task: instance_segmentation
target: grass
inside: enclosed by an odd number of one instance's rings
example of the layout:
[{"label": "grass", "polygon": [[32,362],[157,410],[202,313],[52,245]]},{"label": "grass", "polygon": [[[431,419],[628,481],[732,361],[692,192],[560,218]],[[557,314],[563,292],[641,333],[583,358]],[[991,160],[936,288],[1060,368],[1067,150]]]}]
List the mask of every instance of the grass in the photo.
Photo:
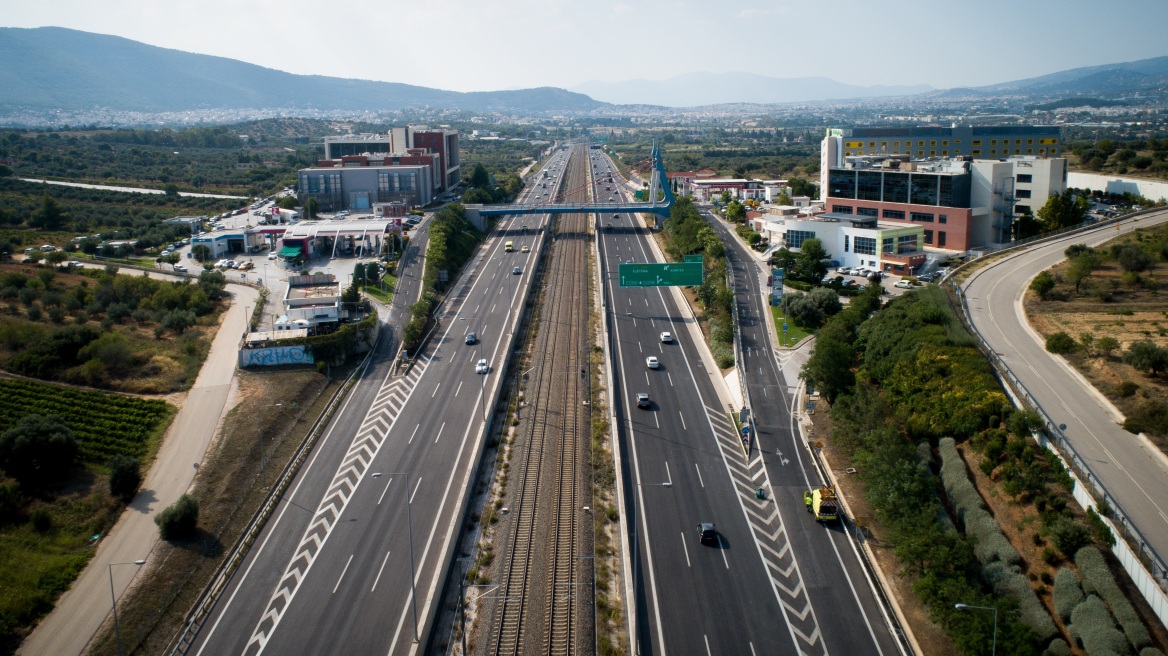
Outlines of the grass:
[{"label": "grass", "polygon": [[370,296],[377,299],[382,302],[387,304],[391,301],[396,285],[398,279],[394,276],[386,274],[383,278],[385,290],[380,285],[376,286],[367,286],[363,288],[363,291]]},{"label": "grass", "polygon": [[786,332],[787,344],[797,343],[813,333],[813,331],[810,331],[790,321],[787,321],[781,305],[770,307],[776,331],[780,342],[783,340],[783,326],[785,322],[789,328]]}]

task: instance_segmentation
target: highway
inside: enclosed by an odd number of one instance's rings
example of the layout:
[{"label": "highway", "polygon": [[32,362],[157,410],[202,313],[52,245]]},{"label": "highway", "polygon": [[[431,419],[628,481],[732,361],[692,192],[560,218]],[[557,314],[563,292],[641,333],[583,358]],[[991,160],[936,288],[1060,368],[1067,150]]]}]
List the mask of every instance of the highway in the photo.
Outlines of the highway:
[{"label": "highway", "polygon": [[[841,559],[853,559],[850,549],[838,556],[833,546],[844,540],[837,530],[807,524],[801,498],[794,495],[805,484],[788,473],[777,487],[770,482],[772,464],[753,451],[747,459],[720,388],[724,383],[676,291],[665,288],[620,288],[617,283],[618,263],[660,261],[649,243],[649,232],[625,216],[601,216],[600,248],[614,349],[613,369],[617,382],[611,398],[615,407],[632,547],[636,654],[738,653],[755,654],[898,653],[875,609],[856,600],[870,597],[861,575],[844,576]],[[780,432],[791,445],[790,427],[779,419],[788,402],[776,371],[770,383],[778,410],[767,435]],[[700,544],[696,524],[714,521],[718,532],[716,544]],[[650,408],[635,408],[635,394],[650,393]],[[604,180],[612,164],[602,156],[595,161]],[[657,356],[660,368],[648,369],[647,356]],[[661,343],[661,331],[672,332],[673,343]],[[767,499],[754,498],[758,487],[768,491]],[[598,183],[597,194],[610,194],[605,183]]]},{"label": "highway", "polygon": [[1115,225],[1108,225],[1085,233],[1053,240],[1015,253],[975,271],[963,285],[973,325],[1056,423],[1067,425],[1063,433],[1135,523],[1161,557],[1168,557],[1168,459],[1151,443],[1122,429],[1117,411],[1061,358],[1046,352],[1042,341],[1023,316],[1022,299],[1032,277],[1064,259],[1064,249],[1073,244],[1096,246],[1126,232],[1168,221],[1168,212],[1159,212]]},{"label": "highway", "polygon": [[[484,416],[499,385],[517,308],[527,292],[544,237],[545,215],[502,220],[452,287],[435,333],[405,376],[393,373],[390,340],[383,340],[376,354],[221,599],[188,654],[311,654],[411,654],[422,650],[436,609],[433,603],[445,578],[483,440]],[[487,375],[475,374],[475,362],[484,357],[491,364]],[[475,345],[464,344],[468,331],[479,335]],[[504,240],[515,240],[515,252],[504,252]],[[531,253],[521,253],[520,244],[531,245]]]}]

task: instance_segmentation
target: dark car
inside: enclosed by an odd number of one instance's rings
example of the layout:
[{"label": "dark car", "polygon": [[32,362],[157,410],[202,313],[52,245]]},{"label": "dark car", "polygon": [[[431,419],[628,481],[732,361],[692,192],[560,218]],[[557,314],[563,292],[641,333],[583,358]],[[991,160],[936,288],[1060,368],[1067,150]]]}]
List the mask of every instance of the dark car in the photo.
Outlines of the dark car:
[{"label": "dark car", "polygon": [[468,345],[472,345],[476,343],[477,337],[474,332],[470,332],[466,334],[465,343]]},{"label": "dark car", "polygon": [[700,543],[717,543],[717,534],[714,523],[706,522],[702,522],[697,525],[697,527]]}]

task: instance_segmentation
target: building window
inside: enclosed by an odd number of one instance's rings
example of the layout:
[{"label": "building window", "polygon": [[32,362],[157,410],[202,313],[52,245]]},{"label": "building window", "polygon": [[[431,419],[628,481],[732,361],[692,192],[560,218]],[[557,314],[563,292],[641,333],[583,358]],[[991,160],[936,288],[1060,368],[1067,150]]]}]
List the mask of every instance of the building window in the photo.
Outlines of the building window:
[{"label": "building window", "polygon": [[856,177],[856,193],[855,198],[858,200],[881,201],[881,192],[882,174],[878,171],[858,171]]},{"label": "building window", "polygon": [[935,140],[931,140],[930,143],[930,147],[935,148],[937,144],[937,141]]},{"label": "building window", "polygon": [[786,240],[788,248],[798,248],[808,239],[816,238],[816,234],[812,231],[790,230],[786,234]]},{"label": "building window", "polygon": [[948,155],[948,150],[942,150],[942,156],[947,157]]},{"label": "building window", "polygon": [[869,142],[868,143],[868,147],[871,148],[875,148],[876,142],[872,141],[871,141]]},{"label": "building window", "polygon": [[1021,155],[1022,153],[1021,149],[1016,148],[1015,150],[1014,148],[1014,154],[1017,155]]},{"label": "building window", "polygon": [[883,209],[883,218],[888,219],[896,219],[903,220],[905,217],[905,212],[900,210]]},{"label": "building window", "polygon": [[943,224],[947,224],[947,215],[945,214],[940,214],[938,218],[938,223]]},{"label": "building window", "polygon": [[896,253],[901,254],[917,252],[918,248],[917,239],[917,234],[913,233],[914,234],[902,235],[897,237]]},{"label": "building window", "polygon": [[910,203],[917,205],[937,205],[937,176],[929,174],[913,173],[910,178]]},{"label": "building window", "polygon": [[932,213],[910,212],[910,220],[914,222],[927,222],[932,223],[934,220],[934,216]]},{"label": "building window", "polygon": [[938,231],[937,236],[937,246],[941,248],[946,247],[946,239],[947,233]]},{"label": "building window", "polygon": [[943,147],[947,147],[949,144],[948,140],[942,140],[941,144]]},{"label": "building window", "polygon": [[844,237],[844,250],[845,252],[849,252],[850,248],[850,235],[845,234]]},{"label": "building window", "polygon": [[853,214],[853,207],[845,205],[832,205],[832,213],[849,214]]},{"label": "building window", "polygon": [[932,157],[936,157],[937,153],[937,151],[935,150],[931,150],[929,151],[930,155],[928,156]]},{"label": "building window", "polygon": [[888,142],[886,141],[882,141],[881,144],[881,148],[883,149],[887,149],[888,145]]},{"label": "building window", "polygon": [[918,147],[924,147],[925,143],[923,140],[919,140],[918,143]]},{"label": "building window", "polygon": [[1015,194],[1015,198],[1023,198],[1027,199],[1031,198],[1032,191],[1029,189],[1016,189]]},{"label": "building window", "polygon": [[997,139],[991,139],[990,144],[992,146],[996,146],[998,142]]},{"label": "building window", "polygon": [[975,156],[980,156],[981,154],[981,150],[979,149],[976,149],[972,150],[972,155]]},{"label": "building window", "polygon": [[920,150],[917,151],[917,156],[920,157],[924,157],[926,151]]},{"label": "building window", "polygon": [[930,246],[933,242],[933,230],[923,230],[924,239],[924,243]]},{"label": "building window", "polygon": [[856,210],[856,215],[860,216],[875,217],[879,217],[879,211],[877,208],[859,207]]},{"label": "building window", "polygon": [[991,156],[995,156],[996,154],[996,149],[992,149],[988,152]]},{"label": "building window", "polygon": [[1027,139],[1026,142],[1027,145],[1033,145],[1034,141],[1033,139]]},{"label": "building window", "polygon": [[893,141],[893,148],[895,148],[899,149],[900,145],[900,142],[898,141]]},{"label": "building window", "polygon": [[855,199],[855,171],[843,169],[831,169],[829,173],[828,185],[829,183],[828,196],[839,198]]},{"label": "building window", "polygon": [[909,174],[896,172],[885,172],[883,175],[883,194],[882,201],[888,203],[908,203],[909,197]]},{"label": "building window", "polygon": [[1022,140],[1020,139],[1015,139],[1015,145],[1018,146],[1022,145]]},{"label": "building window", "polygon": [[982,144],[982,140],[980,139],[976,139],[972,140],[972,145],[975,146],[981,146]]},{"label": "building window", "polygon": [[876,238],[862,237],[858,236],[854,238],[854,251],[856,254],[867,255],[876,255]]},{"label": "building window", "polygon": [[1026,150],[1026,154],[1029,155],[1033,155],[1033,149],[1031,148],[1027,148]]},{"label": "building window", "polygon": [[1029,205],[1023,204],[1016,204],[1014,210],[1016,215],[1028,213],[1030,209]]},{"label": "building window", "polygon": [[894,244],[895,240],[891,237],[887,237],[882,239],[882,253],[891,254],[895,252],[894,248]]}]

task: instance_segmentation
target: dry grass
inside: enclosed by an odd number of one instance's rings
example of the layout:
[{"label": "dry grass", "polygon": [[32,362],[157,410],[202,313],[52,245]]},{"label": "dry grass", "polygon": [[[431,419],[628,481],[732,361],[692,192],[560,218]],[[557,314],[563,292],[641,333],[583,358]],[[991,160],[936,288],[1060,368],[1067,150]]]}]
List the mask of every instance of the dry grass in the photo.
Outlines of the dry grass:
[{"label": "dry grass", "polygon": [[[151,555],[149,568],[118,604],[121,635],[127,653],[161,653],[178,632],[187,613],[207,585],[226,554],[249,523],[266,494],[259,479],[258,431],[263,428],[269,484],[286,465],[338,386],[344,381],[349,371],[338,372],[330,382],[314,370],[290,369],[254,372],[240,371],[237,404],[226,417],[222,430],[202,463],[192,494],[200,503],[198,539],[183,543],[158,542]],[[113,654],[115,650],[111,627],[107,621],[104,631],[95,636],[88,649],[91,654]],[[276,403],[284,403],[282,411],[271,407]]]}]

